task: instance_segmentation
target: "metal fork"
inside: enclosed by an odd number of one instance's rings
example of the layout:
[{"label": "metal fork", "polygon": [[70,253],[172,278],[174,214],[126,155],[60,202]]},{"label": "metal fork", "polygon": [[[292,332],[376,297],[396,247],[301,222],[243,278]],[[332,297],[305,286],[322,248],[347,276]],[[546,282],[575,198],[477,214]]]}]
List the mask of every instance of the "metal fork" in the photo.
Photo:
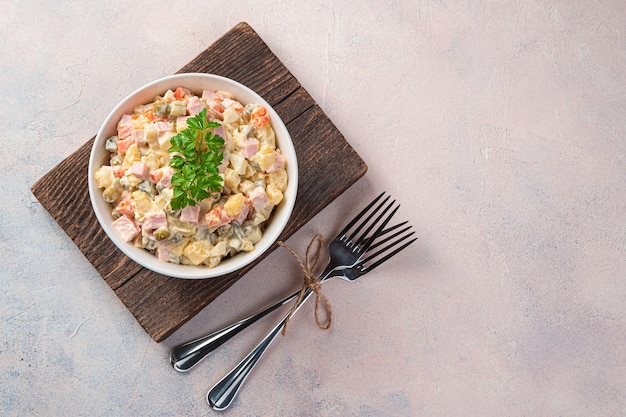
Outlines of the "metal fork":
[{"label": "metal fork", "polygon": [[[375,215],[387,202],[389,197],[383,200],[372,213],[351,232],[352,227],[383,197],[384,193],[380,195],[350,222],[329,245],[330,262],[318,279],[324,281],[332,277],[338,277],[352,281],[369,272],[414,242],[416,238],[407,241],[415,232],[407,233],[411,226],[406,227],[383,240],[376,241],[381,235],[386,225],[400,206],[390,209],[395,204],[395,200],[388,204],[373,222],[369,223]],[[261,342],[232,370],[215,385],[211,389],[207,395],[207,401],[214,410],[224,410],[231,404],[237,393],[254,367],[284,326],[288,318],[295,313],[312,294],[312,289],[307,289],[297,306],[279,322]],[[394,229],[403,226],[405,222],[393,227]],[[377,249],[374,253],[369,253],[368,249],[373,251]],[[372,235],[368,234],[376,227]]]},{"label": "metal fork", "polygon": [[[265,316],[293,300],[300,294],[300,289],[261,311],[240,320],[221,329],[199,338],[185,343],[172,350],[170,357],[170,362],[174,369],[180,372],[186,372],[196,365],[209,354],[244,329]],[[406,221],[390,227],[381,232],[378,239],[369,248],[370,251],[390,240],[401,235],[409,230],[412,226],[408,226],[398,231],[395,231],[407,224]],[[393,231],[396,232],[385,240],[379,240]],[[404,234],[404,240],[415,233]],[[350,274],[350,271],[344,270],[344,274]]]}]

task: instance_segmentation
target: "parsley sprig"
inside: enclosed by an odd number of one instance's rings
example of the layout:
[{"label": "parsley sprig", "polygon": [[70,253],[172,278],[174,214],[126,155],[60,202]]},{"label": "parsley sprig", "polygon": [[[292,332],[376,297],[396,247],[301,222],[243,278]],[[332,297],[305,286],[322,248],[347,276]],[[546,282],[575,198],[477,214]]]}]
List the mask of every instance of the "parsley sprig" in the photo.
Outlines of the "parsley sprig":
[{"label": "parsley sprig", "polygon": [[174,169],[171,182],[173,186],[173,197],[170,204],[173,211],[189,206],[195,206],[197,202],[209,197],[211,192],[219,192],[222,188],[223,178],[219,175],[218,166],[222,163],[224,139],[213,133],[213,129],[219,127],[220,123],[207,120],[205,108],[200,113],[187,119],[187,127],[171,139],[170,153],[175,153],[171,156],[169,165]]}]

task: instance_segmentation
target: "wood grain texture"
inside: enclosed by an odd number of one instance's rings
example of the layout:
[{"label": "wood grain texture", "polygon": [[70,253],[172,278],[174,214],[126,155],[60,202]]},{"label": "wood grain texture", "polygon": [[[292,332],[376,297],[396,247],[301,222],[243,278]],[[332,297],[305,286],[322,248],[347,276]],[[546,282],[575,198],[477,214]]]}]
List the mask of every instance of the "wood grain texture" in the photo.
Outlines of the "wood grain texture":
[{"label": "wood grain texture", "polygon": [[[274,107],[286,124],[294,142],[299,163],[299,183],[296,203],[290,221],[280,238],[284,241],[366,173],[367,166],[321,109],[296,79],[248,24],[241,22],[177,72],[202,72],[222,75],[236,80],[252,88]],[[50,171],[32,186],[33,194],[74,242],[149,335],[158,342],[165,339],[244,275],[273,250],[276,244],[266,254],[244,269],[221,277],[203,280],[188,280],[166,277],[145,269],[128,258],[108,239],[97,221],[89,200],[87,175],[89,154],[94,138],[91,138],[75,152]]]}]

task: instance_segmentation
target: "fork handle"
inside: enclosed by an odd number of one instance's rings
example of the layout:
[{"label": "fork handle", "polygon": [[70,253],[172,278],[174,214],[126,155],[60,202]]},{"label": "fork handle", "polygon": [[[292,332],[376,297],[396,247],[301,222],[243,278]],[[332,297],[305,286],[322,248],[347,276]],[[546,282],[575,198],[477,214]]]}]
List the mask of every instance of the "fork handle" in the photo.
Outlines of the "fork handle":
[{"label": "fork handle", "polygon": [[[237,393],[254,367],[284,326],[290,314],[287,314],[253,350],[234,368],[216,384],[210,390],[207,395],[207,400],[210,406],[215,410],[224,410],[231,404]],[[312,294],[312,290],[308,288],[299,303],[295,308],[293,314],[297,311]]]},{"label": "fork handle", "polygon": [[189,370],[209,354],[244,329],[253,323],[297,297],[301,291],[297,291],[265,309],[225,327],[212,333],[181,345],[175,348],[170,355],[170,362],[174,369],[180,372],[185,372]]}]

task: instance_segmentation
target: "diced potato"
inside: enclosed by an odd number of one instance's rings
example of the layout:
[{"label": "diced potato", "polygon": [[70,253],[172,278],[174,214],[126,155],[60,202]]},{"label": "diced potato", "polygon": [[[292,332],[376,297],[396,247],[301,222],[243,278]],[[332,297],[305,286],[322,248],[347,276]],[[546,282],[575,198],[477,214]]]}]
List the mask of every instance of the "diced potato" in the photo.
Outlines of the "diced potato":
[{"label": "diced potato", "polygon": [[122,164],[122,167],[126,170],[130,168],[133,164],[134,162],[138,162],[141,160],[141,156],[138,148],[136,144],[132,144],[128,149],[125,155],[124,160]]},{"label": "diced potato", "polygon": [[240,248],[240,251],[250,252],[250,251],[254,250],[254,246],[253,244],[249,239],[245,238],[243,239],[242,240],[242,244]]},{"label": "diced potato", "polygon": [[255,211],[254,217],[252,221],[253,221],[253,223],[257,225],[262,223],[266,221],[269,217],[274,207],[272,204],[269,204],[260,211]]},{"label": "diced potato", "polygon": [[283,192],[286,190],[288,182],[288,176],[285,170],[278,171],[272,172],[268,174],[269,183],[275,187],[279,190]]},{"label": "diced potato", "polygon": [[261,170],[265,171],[269,169],[275,165],[276,161],[275,154],[272,148],[266,145],[262,145],[259,151],[252,159],[259,166]]},{"label": "diced potato", "polygon": [[266,193],[270,201],[273,205],[277,205],[282,201],[283,197],[283,193],[275,186],[271,184],[268,184],[266,188]]},{"label": "diced potato", "polygon": [[248,252],[253,250],[254,246],[250,240],[246,238],[241,239],[237,238],[231,238],[228,242],[228,246],[237,251],[244,251]]},{"label": "diced potato", "polygon": [[170,112],[169,116],[172,117],[176,117],[185,116],[186,114],[186,105],[185,101],[179,100],[171,102],[170,105]]},{"label": "diced potato", "polygon": [[223,122],[227,124],[231,124],[237,122],[239,119],[239,113],[238,113],[231,107],[228,108],[223,111]]},{"label": "diced potato", "polygon": [[232,166],[232,167],[238,175],[242,175],[245,174],[248,164],[246,158],[239,154],[234,153],[230,153],[229,160]]},{"label": "diced potato", "polygon": [[204,262],[211,254],[212,246],[208,241],[204,240],[197,240],[199,241],[194,241],[185,246],[183,253],[194,265],[198,265]]},{"label": "diced potato", "polygon": [[165,153],[161,151],[148,150],[144,156],[140,159],[152,170],[155,170],[166,165],[167,161]]},{"label": "diced potato", "polygon": [[136,188],[142,181],[141,179],[129,173],[126,173],[121,179],[120,177],[120,181],[125,187],[132,188]]},{"label": "diced potato", "polygon": [[96,184],[99,188],[108,188],[114,182],[115,178],[113,174],[113,170],[111,166],[102,166],[94,173]]},{"label": "diced potato", "polygon": [[135,219],[140,222],[144,221],[147,214],[151,211],[153,203],[146,193],[140,191],[136,191],[131,194],[132,196],[135,208]]},{"label": "diced potato", "polygon": [[253,181],[248,180],[244,180],[240,185],[240,190],[244,193],[249,193],[252,189],[256,187],[256,186]]},{"label": "diced potato", "polygon": [[179,133],[184,130],[188,127],[187,122],[185,118],[178,118],[175,123],[176,132]]},{"label": "diced potato", "polygon": [[167,220],[169,226],[173,234],[179,234],[183,236],[191,236],[195,234],[197,230],[197,226],[190,222],[183,221],[175,217],[168,215]]},{"label": "diced potato", "polygon": [[156,127],[154,123],[148,123],[143,126],[146,143],[147,142],[152,148],[152,145],[157,143],[157,132]]},{"label": "diced potato", "polygon": [[210,256],[213,257],[221,257],[225,256],[227,248],[226,241],[222,240],[218,242],[212,248]]},{"label": "diced potato", "polygon": [[258,127],[255,132],[256,138],[262,143],[272,148],[270,149],[275,149],[276,145],[275,144],[275,135],[274,131],[271,127],[271,125],[267,125],[263,127]]},{"label": "diced potato", "polygon": [[188,238],[184,238],[179,241],[179,242],[175,244],[171,244],[169,248],[170,252],[170,256],[172,256],[179,257],[183,255],[184,249],[185,248],[188,243],[189,245],[190,239]]},{"label": "diced potato", "polygon": [[158,142],[161,150],[166,151],[171,147],[171,138],[176,135],[175,134],[174,132],[169,131],[162,133],[158,138]]},{"label": "diced potato", "polygon": [[241,181],[241,179],[240,175],[235,172],[235,170],[231,168],[227,168],[224,173],[224,184],[232,190],[234,190],[237,188]]},{"label": "diced potato", "polygon": [[216,267],[221,262],[222,258],[222,256],[210,256],[205,263],[207,266],[212,267]]},{"label": "diced potato", "polygon": [[232,195],[228,197],[228,199],[224,205],[224,209],[227,215],[232,218],[237,217],[241,213],[245,201],[245,197],[241,193],[237,193]]}]

